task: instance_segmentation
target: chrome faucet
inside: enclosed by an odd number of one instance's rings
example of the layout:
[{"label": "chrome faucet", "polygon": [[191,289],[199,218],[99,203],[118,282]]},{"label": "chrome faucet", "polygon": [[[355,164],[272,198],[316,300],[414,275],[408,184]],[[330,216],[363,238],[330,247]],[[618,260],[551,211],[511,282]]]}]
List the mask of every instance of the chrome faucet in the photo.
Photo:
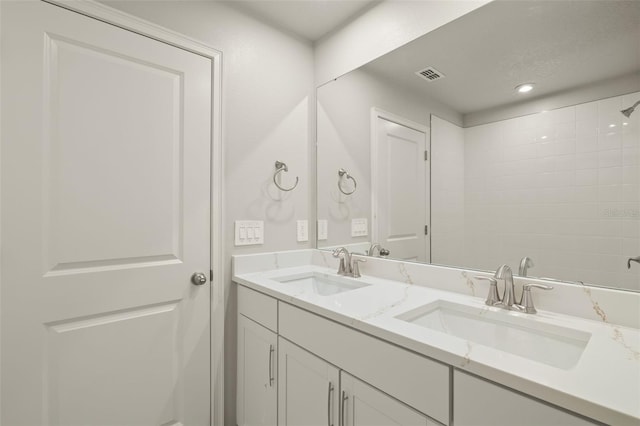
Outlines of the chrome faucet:
[{"label": "chrome faucet", "polygon": [[518,275],[522,277],[526,277],[528,268],[535,266],[531,258],[526,256],[521,259],[521,261],[519,267],[519,271]]},{"label": "chrome faucet", "polygon": [[627,262],[627,268],[630,269],[631,267],[631,262],[633,262],[640,263],[640,256],[638,256],[634,258],[629,258]]},{"label": "chrome faucet", "polygon": [[508,265],[504,264],[498,268],[494,276],[496,280],[501,279],[505,281],[504,291],[503,295],[501,299],[501,303],[505,308],[510,309],[514,306],[515,302],[515,288],[513,278],[512,270]]},{"label": "chrome faucet", "polygon": [[[515,303],[515,287],[511,268],[506,264],[499,267],[493,278],[480,276],[475,277],[476,279],[490,281],[490,286],[489,293],[485,302],[488,306],[494,306],[526,313],[535,315],[536,311],[531,294],[531,289],[536,288],[546,290],[552,290],[552,286],[531,283],[523,285],[523,291],[519,303]],[[497,280],[504,280],[505,284],[504,292],[501,299],[497,292]],[[520,263],[527,263],[524,261]]]},{"label": "chrome faucet", "polygon": [[388,250],[384,248],[378,243],[372,243],[367,252],[367,256],[374,256],[377,248],[379,255],[379,257],[383,256],[387,256],[390,254],[389,250]]},{"label": "chrome faucet", "polygon": [[339,268],[336,274],[348,276],[352,274],[351,265],[351,255],[347,249],[343,247],[333,250],[332,256],[336,258],[340,258]]},{"label": "chrome faucet", "polygon": [[340,262],[339,267],[337,274],[346,276],[351,277],[357,278],[361,277],[359,269],[359,262],[366,262],[366,260],[364,259],[353,258],[353,256],[345,247],[341,247],[334,250],[332,254],[334,258],[340,258]]}]

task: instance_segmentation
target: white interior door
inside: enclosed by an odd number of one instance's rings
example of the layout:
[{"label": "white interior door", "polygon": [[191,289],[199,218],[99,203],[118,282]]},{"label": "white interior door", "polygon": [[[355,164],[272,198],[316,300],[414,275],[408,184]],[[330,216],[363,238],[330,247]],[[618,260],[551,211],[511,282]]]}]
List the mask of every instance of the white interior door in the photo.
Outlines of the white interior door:
[{"label": "white interior door", "polygon": [[374,113],[374,142],[375,147],[372,151],[373,223],[374,240],[390,251],[390,256],[396,259],[430,261],[430,251],[429,236],[425,227],[430,224],[429,191],[429,163],[425,156],[428,145],[428,134],[425,129],[418,130],[414,127],[399,124],[400,120],[390,120]]},{"label": "white interior door", "polygon": [[2,123],[1,193],[2,256],[1,285],[2,365],[2,425],[202,425],[210,423],[210,283],[198,286],[190,283],[192,272],[210,273],[210,212],[211,60],[44,2],[2,2]]}]

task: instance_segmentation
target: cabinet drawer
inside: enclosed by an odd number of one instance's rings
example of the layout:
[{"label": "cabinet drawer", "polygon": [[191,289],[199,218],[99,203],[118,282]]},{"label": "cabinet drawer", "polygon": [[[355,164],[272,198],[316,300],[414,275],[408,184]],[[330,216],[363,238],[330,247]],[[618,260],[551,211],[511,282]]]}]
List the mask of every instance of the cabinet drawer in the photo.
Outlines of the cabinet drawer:
[{"label": "cabinet drawer", "polygon": [[255,321],[274,332],[278,332],[278,309],[277,300],[273,298],[238,284],[238,313]]},{"label": "cabinet drawer", "polygon": [[449,424],[450,393],[449,388],[449,367],[445,365],[329,320],[294,307],[285,303],[279,302],[279,325],[280,335],[355,376],[410,406],[442,423]]}]

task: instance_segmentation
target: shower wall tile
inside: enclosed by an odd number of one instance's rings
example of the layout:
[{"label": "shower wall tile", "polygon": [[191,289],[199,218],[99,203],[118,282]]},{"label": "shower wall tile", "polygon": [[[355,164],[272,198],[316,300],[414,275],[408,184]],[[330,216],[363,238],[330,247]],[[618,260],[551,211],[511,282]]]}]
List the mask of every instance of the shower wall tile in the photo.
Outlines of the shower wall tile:
[{"label": "shower wall tile", "polygon": [[[464,129],[464,231],[462,255],[464,265],[491,270],[506,262],[516,269],[521,257],[530,255],[536,264],[530,275],[555,277],[605,285],[618,285],[640,290],[640,267],[627,271],[626,258],[640,255],[640,113],[625,118],[619,111],[640,98],[640,92],[556,110]],[[450,257],[453,243],[444,244]]]}]

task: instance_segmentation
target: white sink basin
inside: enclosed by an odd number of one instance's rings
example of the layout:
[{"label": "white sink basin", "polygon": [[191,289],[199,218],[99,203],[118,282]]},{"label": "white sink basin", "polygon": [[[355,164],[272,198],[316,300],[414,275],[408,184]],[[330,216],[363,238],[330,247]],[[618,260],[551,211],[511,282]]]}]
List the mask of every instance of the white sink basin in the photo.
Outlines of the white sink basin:
[{"label": "white sink basin", "polygon": [[534,321],[521,315],[514,315],[507,312],[485,309],[440,300],[401,314],[395,318],[475,343],[486,346],[558,368],[569,369],[575,366],[580,358],[591,336],[589,333],[577,330]]},{"label": "white sink basin", "polygon": [[369,284],[359,281],[355,279],[316,272],[306,272],[298,274],[272,278],[274,280],[281,283],[293,286],[298,290],[305,292],[309,292],[323,296],[328,296],[368,286]]}]

